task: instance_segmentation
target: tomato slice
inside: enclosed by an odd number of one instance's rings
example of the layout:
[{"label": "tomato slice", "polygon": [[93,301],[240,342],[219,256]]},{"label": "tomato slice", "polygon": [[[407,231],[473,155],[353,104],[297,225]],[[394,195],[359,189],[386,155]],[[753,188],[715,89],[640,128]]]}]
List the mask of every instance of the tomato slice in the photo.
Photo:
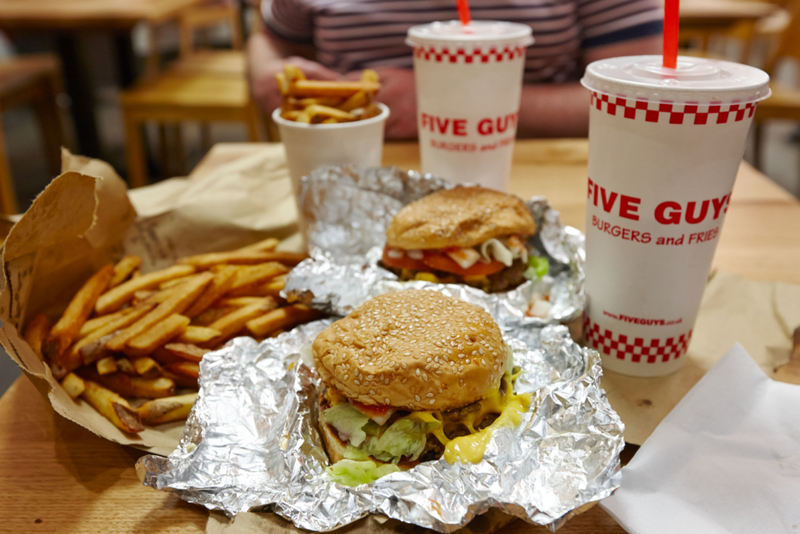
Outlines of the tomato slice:
[{"label": "tomato slice", "polygon": [[469,268],[464,269],[448,256],[440,252],[434,252],[426,251],[422,261],[430,268],[435,270],[448,272],[462,276],[477,276],[494,274],[505,268],[505,265],[499,261],[493,260],[489,263],[483,263],[479,261]]},{"label": "tomato slice", "polygon": [[384,416],[392,408],[389,406],[381,406],[367,405],[360,402],[353,400],[348,401],[356,408],[363,413],[368,416],[373,417],[373,416],[380,417]]},{"label": "tomato slice", "polygon": [[400,258],[392,258],[388,256],[389,247],[387,246],[384,250],[382,258],[382,262],[386,265],[397,269],[422,270],[426,270],[426,266],[422,260],[416,260],[405,254]]}]

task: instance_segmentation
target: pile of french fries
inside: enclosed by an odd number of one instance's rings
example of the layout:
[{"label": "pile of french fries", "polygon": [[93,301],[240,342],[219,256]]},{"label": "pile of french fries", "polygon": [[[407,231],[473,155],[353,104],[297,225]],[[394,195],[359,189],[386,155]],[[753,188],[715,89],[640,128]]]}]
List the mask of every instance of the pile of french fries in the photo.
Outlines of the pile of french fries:
[{"label": "pile of french fries", "polygon": [[375,94],[380,88],[378,76],[374,70],[368,69],[363,71],[360,81],[330,81],[308,80],[300,68],[290,64],[286,64],[283,71],[275,74],[282,96],[281,117],[287,120],[312,124],[328,124],[368,119],[380,114],[380,109],[373,101]]},{"label": "pile of french fries", "polygon": [[301,304],[289,305],[280,297],[286,273],[307,255],[274,250],[279,240],[267,240],[230,252],[211,253],[182,258],[169,268],[145,274],[140,272],[141,258],[129,255],[117,263],[103,266],[81,287],[54,326],[46,315],[37,315],[24,328],[24,337],[36,354],[46,362],[71,399],[82,398],[124,432],[137,433],[144,429],[143,425],[155,425],[187,418],[195,399],[200,362],[205,354],[218,348],[236,335],[249,335],[259,340],[276,335],[297,325],[320,317],[318,312]]}]

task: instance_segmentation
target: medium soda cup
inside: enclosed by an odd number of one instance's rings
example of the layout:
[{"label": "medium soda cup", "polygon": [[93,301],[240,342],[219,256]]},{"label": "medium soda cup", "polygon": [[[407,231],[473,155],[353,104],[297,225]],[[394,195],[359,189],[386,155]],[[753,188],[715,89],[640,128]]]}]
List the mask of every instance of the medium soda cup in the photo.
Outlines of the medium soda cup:
[{"label": "medium soda cup", "polygon": [[533,41],[530,27],[520,24],[490,21],[473,21],[466,25],[458,21],[431,23],[410,28],[406,42],[414,48],[414,68],[416,85],[418,124],[422,171],[438,175],[454,182],[475,182],[490,188],[505,190],[510,172],[518,119],[526,49]]},{"label": "medium soda cup", "polygon": [[768,75],[759,69],[730,62],[679,57],[676,69],[663,68],[661,56],[635,56],[600,60],[589,65],[581,83],[591,91],[586,229],[586,280],[587,308],[584,325],[586,343],[600,352],[605,369],[636,376],[659,376],[674,372],[683,365],[697,314],[757,103],[770,95]]}]

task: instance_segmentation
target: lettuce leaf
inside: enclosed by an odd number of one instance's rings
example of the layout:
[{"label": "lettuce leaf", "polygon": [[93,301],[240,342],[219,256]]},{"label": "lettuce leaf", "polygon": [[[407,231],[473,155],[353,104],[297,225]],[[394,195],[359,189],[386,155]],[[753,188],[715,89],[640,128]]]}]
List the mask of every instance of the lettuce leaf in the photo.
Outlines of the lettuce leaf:
[{"label": "lettuce leaf", "polygon": [[344,403],[335,405],[323,411],[320,417],[322,421],[333,426],[344,440],[349,439],[350,444],[357,447],[363,443],[367,436],[363,428],[370,420],[366,415],[348,404]]},{"label": "lettuce leaf", "polygon": [[530,255],[528,258],[528,267],[523,276],[529,279],[541,278],[547,275],[549,271],[549,262],[547,258]]},{"label": "lettuce leaf", "polygon": [[417,419],[409,417],[405,417],[393,423],[380,437],[367,439],[363,447],[367,453],[383,461],[394,461],[403,456],[409,457],[412,461],[417,459],[423,451],[427,440],[427,424]]},{"label": "lettuce leaf", "polygon": [[333,481],[343,485],[352,486],[356,486],[370,483],[382,477],[401,470],[393,464],[387,464],[379,466],[373,461],[359,461],[344,459],[327,468],[327,472]]}]

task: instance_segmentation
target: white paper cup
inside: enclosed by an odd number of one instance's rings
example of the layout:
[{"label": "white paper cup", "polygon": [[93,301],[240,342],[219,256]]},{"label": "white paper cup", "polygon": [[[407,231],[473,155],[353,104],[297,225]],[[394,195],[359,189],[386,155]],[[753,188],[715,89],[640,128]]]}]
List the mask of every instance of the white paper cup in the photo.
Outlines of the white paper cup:
[{"label": "white paper cup", "polygon": [[533,42],[530,27],[520,24],[490,21],[474,21],[465,27],[458,20],[415,26],[409,29],[407,43],[414,47],[414,68],[416,81],[418,124],[422,171],[440,176],[454,182],[475,182],[490,188],[505,190],[510,172],[519,111],[526,47]]},{"label": "white paper cup", "polygon": [[683,363],[734,183],[757,102],[769,96],[768,74],[749,66],[695,58],[678,58],[678,69],[662,69],[660,55],[605,59],[588,65],[582,84],[592,91],[590,113],[586,250],[586,291],[588,302],[584,325],[586,344],[601,352],[604,368],[634,376],[661,376],[678,370]]},{"label": "white paper cup", "polygon": [[381,165],[385,123],[390,113],[388,106],[378,103],[381,114],[368,119],[357,121],[332,124],[307,124],[283,119],[280,115],[280,107],[273,112],[272,119],[278,126],[285,149],[287,162],[296,194],[300,180],[318,167],[328,165],[355,165],[361,167],[376,167]]}]

